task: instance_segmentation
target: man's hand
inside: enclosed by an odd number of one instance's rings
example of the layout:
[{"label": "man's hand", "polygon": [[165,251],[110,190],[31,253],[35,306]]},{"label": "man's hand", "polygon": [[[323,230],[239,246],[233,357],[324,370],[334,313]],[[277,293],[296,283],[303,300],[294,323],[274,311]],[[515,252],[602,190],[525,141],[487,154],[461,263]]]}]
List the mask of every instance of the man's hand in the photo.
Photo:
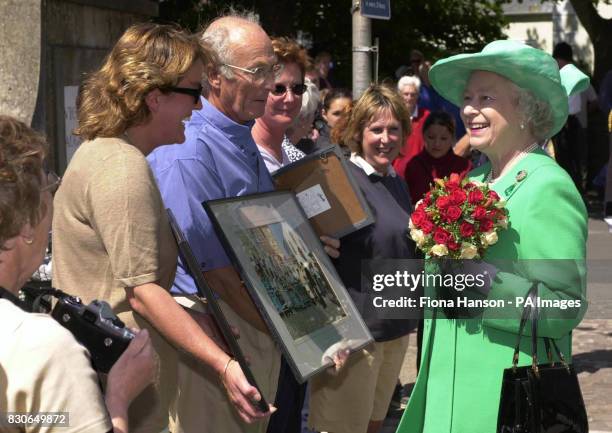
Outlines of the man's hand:
[{"label": "man's hand", "polygon": [[257,401],[261,400],[261,396],[258,390],[249,383],[243,373],[238,362],[232,359],[228,362],[227,366],[221,376],[222,382],[227,392],[229,399],[238,412],[243,421],[250,424],[258,420],[269,416],[277,410],[274,406],[270,405],[268,412],[262,412],[253,405],[252,401]]},{"label": "man's hand", "polygon": [[325,252],[332,258],[338,258],[340,255],[339,247],[340,249],[340,241],[337,239],[325,235],[320,237],[320,239],[323,243]]}]

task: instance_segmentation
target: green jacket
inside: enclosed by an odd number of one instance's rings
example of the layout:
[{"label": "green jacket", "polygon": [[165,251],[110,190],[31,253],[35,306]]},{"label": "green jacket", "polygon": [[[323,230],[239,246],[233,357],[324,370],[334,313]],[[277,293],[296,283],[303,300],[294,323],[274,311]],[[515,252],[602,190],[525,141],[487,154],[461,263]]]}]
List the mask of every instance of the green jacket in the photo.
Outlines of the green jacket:
[{"label": "green jacket", "polygon": [[[580,299],[582,307],[577,314],[575,309],[567,309],[567,317],[541,317],[538,328],[539,336],[553,337],[568,360],[571,355],[571,331],[581,320],[585,312],[587,213],[583,202],[568,174],[540,149],[523,158],[492,187],[506,201],[509,214],[509,228],[499,233],[499,241],[485,253],[485,260],[507,259],[506,263],[514,265],[513,269],[500,269],[488,295],[488,299],[514,300],[518,296],[525,296],[535,280],[539,282],[539,296],[548,299]],[[494,433],[496,429],[503,370],[511,366],[513,351],[517,339],[520,308],[511,309],[515,317],[501,319],[493,310],[485,310],[481,317],[472,319],[446,319],[442,310],[425,311],[425,317],[437,316],[435,320],[425,319],[421,369],[407,407],[399,426],[398,433]],[[522,337],[519,365],[529,365],[531,361],[530,337]],[[486,164],[470,172],[470,179],[483,181],[491,166]],[[540,362],[547,362],[543,340],[538,338],[538,355]],[[427,287],[425,291],[428,296],[435,297],[435,289]],[[530,259],[573,259],[541,261]]]}]

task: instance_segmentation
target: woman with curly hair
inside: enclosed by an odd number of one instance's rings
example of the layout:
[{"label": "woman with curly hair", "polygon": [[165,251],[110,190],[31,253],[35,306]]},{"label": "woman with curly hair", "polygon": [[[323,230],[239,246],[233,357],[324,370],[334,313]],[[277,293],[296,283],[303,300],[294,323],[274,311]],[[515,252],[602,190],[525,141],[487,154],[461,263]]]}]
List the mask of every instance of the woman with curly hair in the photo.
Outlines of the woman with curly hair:
[{"label": "woman with curly hair", "polygon": [[176,353],[172,346],[190,354],[199,361],[221,372],[229,357],[207,335],[205,318],[188,314],[174,300],[168,291],[173,282],[177,263],[177,249],[158,187],[145,157],[157,146],[185,141],[183,120],[190,116],[194,108],[201,108],[202,77],[208,62],[208,56],[194,37],[173,26],[145,23],[129,27],[113,48],[100,69],[85,79],[78,101],[78,135],[86,140],[78,149],[68,167],[57,195],[53,231],[53,283],[58,288],[81,297],[85,303],[97,298],[109,302],[115,312],[129,325],[149,329],[156,350],[161,360],[161,369],[155,386],[146,390],[131,406],[130,423],[135,431],[158,432],[167,427],[169,407],[174,397],[176,383]]}]

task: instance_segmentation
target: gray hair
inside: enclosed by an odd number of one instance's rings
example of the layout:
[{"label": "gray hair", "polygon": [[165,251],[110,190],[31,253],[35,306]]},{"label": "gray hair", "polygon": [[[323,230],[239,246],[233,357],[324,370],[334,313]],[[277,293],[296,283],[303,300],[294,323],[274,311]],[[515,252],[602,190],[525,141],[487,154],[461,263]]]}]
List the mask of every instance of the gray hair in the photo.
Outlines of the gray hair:
[{"label": "gray hair", "polygon": [[314,115],[319,106],[320,100],[320,93],[318,89],[314,83],[309,79],[305,78],[304,84],[306,85],[306,90],[302,97],[302,104],[300,112],[296,119],[295,118],[294,123],[296,123],[300,120],[309,118],[309,117]]},{"label": "gray hair", "polygon": [[420,90],[421,82],[421,80],[416,76],[411,76],[405,75],[407,76],[402,76],[399,80],[397,86],[398,91],[400,92],[404,89],[403,88],[410,85],[410,86],[414,86],[417,92]]},{"label": "gray hair", "polygon": [[540,141],[549,137],[551,129],[554,123],[552,109],[549,103],[537,97],[530,91],[520,87],[513,83],[517,94],[517,110],[523,115],[530,132],[536,140]]},{"label": "gray hair", "polygon": [[[232,70],[223,64],[233,64],[233,58],[234,44],[240,37],[245,30],[238,23],[260,25],[259,21],[259,17],[254,11],[238,11],[231,6],[226,13],[212,21],[200,35],[200,43],[213,54],[214,68],[227,79],[233,79],[234,77]],[[236,26],[231,27],[227,25],[219,25],[218,21],[223,20],[227,20],[228,18],[236,22]],[[207,81],[202,85],[207,88]]]}]

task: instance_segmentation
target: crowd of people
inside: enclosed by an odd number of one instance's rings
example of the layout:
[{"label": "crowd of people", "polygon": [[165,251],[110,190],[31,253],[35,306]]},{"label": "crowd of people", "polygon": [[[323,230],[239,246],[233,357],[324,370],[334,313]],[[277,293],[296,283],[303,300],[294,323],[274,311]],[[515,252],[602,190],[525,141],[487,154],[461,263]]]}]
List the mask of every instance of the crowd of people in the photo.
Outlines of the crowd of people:
[{"label": "crowd of people", "polygon": [[[331,54],[322,51],[313,61],[297,42],[285,37],[270,38],[252,14],[220,16],[195,36],[172,25],[136,24],[126,30],[98,70],[88,75],[79,89],[77,135],[83,140],[61,179],[46,167],[46,141],[22,122],[0,115],[0,407],[10,412],[70,411],[70,432],[286,432],[313,431],[377,433],[381,430],[412,332],[419,328],[420,369],[398,432],[494,432],[503,370],[510,364],[519,320],[453,317],[438,308],[424,313],[426,320],[381,318],[361,302],[366,291],[359,269],[363,260],[421,258],[408,234],[409,217],[434,180],[456,173],[487,184],[507,201],[511,226],[487,252],[487,258],[510,260],[557,259],[585,260],[587,212],[579,191],[584,182],[579,166],[564,166],[563,160],[578,161],[571,155],[557,163],[542,147],[553,136],[557,157],[563,154],[572,126],[572,95],[586,77],[540,50],[511,41],[494,41],[478,53],[458,55],[430,64],[418,50],[410,52],[410,65],[398,68],[395,86],[372,84],[355,100],[348,89],[335,87],[330,72]],[[273,172],[333,144],[343,149],[351,173],[375,217],[375,223],[339,239],[322,235],[321,241],[375,341],[355,354],[335,353],[334,366],[312,378],[307,387],[297,382],[200,203],[210,200],[274,191]],[[84,300],[104,300],[137,335],[107,376],[99,378],[89,365],[87,351],[63,328],[47,316],[19,310],[18,291],[42,261],[52,226],[53,286]],[[565,267],[555,277],[526,265],[526,270],[498,269],[486,296],[494,300],[524,296],[535,283],[545,299],[584,299],[585,267]],[[178,252],[165,209],[173,212],[247,357],[259,388],[253,386],[229,351]],[[571,332],[582,316],[564,320],[542,320],[539,336],[554,338],[565,354],[571,353]],[[532,363],[526,336],[518,364]],[[263,398],[272,404],[263,412],[253,403]],[[423,287],[428,296],[439,296],[437,287]]]}]

